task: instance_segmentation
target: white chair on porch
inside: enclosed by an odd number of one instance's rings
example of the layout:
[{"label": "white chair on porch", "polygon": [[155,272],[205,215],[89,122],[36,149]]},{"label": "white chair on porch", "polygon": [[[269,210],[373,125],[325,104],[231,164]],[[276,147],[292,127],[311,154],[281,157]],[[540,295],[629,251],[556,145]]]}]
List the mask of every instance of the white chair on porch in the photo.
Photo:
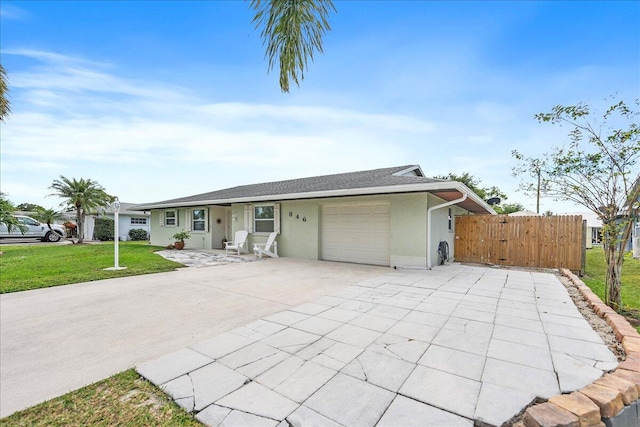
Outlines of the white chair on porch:
[{"label": "white chair on porch", "polygon": [[235,234],[234,240],[231,242],[225,242],[225,252],[228,256],[229,250],[236,251],[239,256],[241,251],[249,253],[245,246],[248,235],[248,232],[245,230],[238,230]]},{"label": "white chair on porch", "polygon": [[278,257],[277,250],[277,243],[275,240],[277,236],[277,232],[272,232],[269,236],[267,242],[264,244],[254,244],[253,250],[256,257],[262,258],[263,254],[269,255],[271,257]]}]

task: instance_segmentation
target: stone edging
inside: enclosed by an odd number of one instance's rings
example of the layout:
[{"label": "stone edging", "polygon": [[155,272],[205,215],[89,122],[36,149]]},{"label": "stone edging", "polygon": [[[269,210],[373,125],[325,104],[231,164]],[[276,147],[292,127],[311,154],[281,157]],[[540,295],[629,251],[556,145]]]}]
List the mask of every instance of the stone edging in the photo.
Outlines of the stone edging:
[{"label": "stone edging", "polygon": [[[626,360],[620,362],[616,370],[606,374],[594,382],[573,393],[554,396],[546,402],[527,408],[522,421],[525,427],[559,426],[578,426],[582,427],[616,425],[611,419],[621,415],[625,408],[636,411],[640,410],[640,334],[629,324],[627,320],[605,304],[585,283],[567,269],[561,269],[561,273],[572,281],[597,314],[601,317],[612,327],[626,354]],[[638,411],[622,418],[633,420],[638,416]]]}]

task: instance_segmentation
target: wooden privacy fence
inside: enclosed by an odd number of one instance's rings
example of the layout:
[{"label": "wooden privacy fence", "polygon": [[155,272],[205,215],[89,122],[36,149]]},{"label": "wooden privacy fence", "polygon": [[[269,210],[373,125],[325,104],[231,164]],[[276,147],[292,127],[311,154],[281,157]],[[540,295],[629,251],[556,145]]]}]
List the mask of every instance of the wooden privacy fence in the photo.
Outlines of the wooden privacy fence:
[{"label": "wooden privacy fence", "polygon": [[584,273],[586,226],[581,216],[519,216],[497,215],[481,215],[456,217],[455,228],[455,245],[454,249],[455,261],[462,262],[543,268],[566,268],[581,275]]}]

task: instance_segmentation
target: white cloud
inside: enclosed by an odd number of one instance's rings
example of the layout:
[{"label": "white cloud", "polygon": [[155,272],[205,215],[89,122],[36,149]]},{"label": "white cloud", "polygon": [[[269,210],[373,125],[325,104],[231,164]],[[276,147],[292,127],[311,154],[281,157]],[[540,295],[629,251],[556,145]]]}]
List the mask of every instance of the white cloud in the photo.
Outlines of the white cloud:
[{"label": "white cloud", "polygon": [[[566,129],[536,123],[533,114],[551,109],[552,105],[578,103],[585,87],[590,87],[591,101],[600,101],[610,90],[609,76],[619,76],[625,94],[625,70],[590,66],[544,74],[508,72],[487,67],[465,47],[457,48],[428,57],[410,56],[410,64],[398,69],[396,62],[363,63],[361,67],[374,70],[348,90],[302,90],[291,96],[279,96],[256,103],[236,101],[233,97],[222,99],[200,95],[199,88],[186,88],[147,79],[122,77],[117,65],[40,50],[13,49],[3,53],[35,59],[35,65],[11,73],[13,113],[2,129],[2,186],[24,192],[19,202],[47,192],[46,187],[59,175],[94,179],[127,202],[150,202],[250,183],[405,164],[421,164],[427,175],[470,172],[486,186],[496,185],[509,195],[509,202],[520,202],[530,209],[536,202],[516,191],[518,181],[511,176],[513,148],[533,157],[566,140]],[[553,210],[553,201],[544,208]],[[252,99],[245,94],[236,99]]]},{"label": "white cloud", "polygon": [[[372,113],[323,105],[299,105],[268,103],[214,102],[196,97],[179,88],[161,83],[124,79],[109,65],[42,51],[14,50],[10,53],[40,60],[36,66],[12,74],[14,112],[3,128],[2,159],[2,185],[21,190],[22,199],[44,191],[41,180],[50,181],[60,175],[95,179],[115,194],[127,194],[120,199],[135,202],[159,200],[247,183],[298,177],[407,163],[407,144],[427,138],[437,128],[433,122],[407,115]],[[40,187],[27,189],[29,182],[37,183]]]},{"label": "white cloud", "polygon": [[29,13],[25,10],[14,5],[2,4],[0,7],[0,18],[10,20],[14,20],[18,21],[26,19],[29,17]]}]

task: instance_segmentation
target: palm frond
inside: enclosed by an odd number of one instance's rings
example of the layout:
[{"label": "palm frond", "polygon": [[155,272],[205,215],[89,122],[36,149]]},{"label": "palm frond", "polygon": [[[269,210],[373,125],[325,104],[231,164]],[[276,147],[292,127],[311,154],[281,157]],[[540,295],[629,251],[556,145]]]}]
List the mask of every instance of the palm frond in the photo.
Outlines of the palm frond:
[{"label": "palm frond", "polygon": [[278,61],[280,68],[280,84],[282,92],[289,92],[290,80],[299,86],[300,81],[304,79],[304,74],[308,67],[308,61],[312,60],[316,52],[323,52],[322,38],[326,31],[330,31],[328,20],[329,13],[336,10],[331,0],[251,0],[251,7],[256,13],[252,22],[258,28],[262,27],[261,36],[266,47],[265,55],[268,59],[268,70],[271,71]]},{"label": "palm frond", "polygon": [[0,121],[5,121],[6,117],[11,113],[8,91],[9,93],[7,74],[4,68],[0,63]]}]

